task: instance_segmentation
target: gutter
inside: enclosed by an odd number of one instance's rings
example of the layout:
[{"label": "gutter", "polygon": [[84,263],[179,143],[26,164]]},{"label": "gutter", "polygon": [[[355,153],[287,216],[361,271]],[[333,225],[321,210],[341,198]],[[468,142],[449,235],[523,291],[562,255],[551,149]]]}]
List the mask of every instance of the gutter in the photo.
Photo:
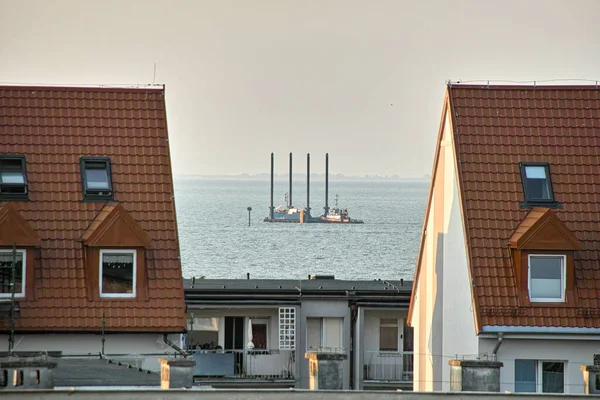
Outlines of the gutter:
[{"label": "gutter", "polygon": [[555,334],[600,334],[600,328],[574,327],[554,327],[532,326],[483,326],[481,333],[532,333]]},{"label": "gutter", "polygon": [[174,343],[169,340],[168,338],[168,334],[166,333],[164,334],[163,335],[163,339],[165,343],[175,350],[184,357],[188,357],[188,353],[183,350],[178,346]]}]

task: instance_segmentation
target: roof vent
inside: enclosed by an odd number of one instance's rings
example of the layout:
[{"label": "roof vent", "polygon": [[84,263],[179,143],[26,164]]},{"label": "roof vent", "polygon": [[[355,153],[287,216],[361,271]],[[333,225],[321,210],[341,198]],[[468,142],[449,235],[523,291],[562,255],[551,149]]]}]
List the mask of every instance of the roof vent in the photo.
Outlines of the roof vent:
[{"label": "roof vent", "polygon": [[335,278],[335,276],[333,275],[312,275],[311,278],[313,280],[334,280]]}]

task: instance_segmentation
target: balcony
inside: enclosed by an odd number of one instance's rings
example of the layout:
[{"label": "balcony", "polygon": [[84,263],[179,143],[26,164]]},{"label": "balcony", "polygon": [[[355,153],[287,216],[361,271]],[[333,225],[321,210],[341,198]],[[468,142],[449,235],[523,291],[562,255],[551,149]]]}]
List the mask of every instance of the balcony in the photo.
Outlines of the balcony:
[{"label": "balcony", "polygon": [[239,381],[255,381],[289,383],[293,384],[295,380],[295,351],[274,349],[275,350],[224,350],[192,350],[191,355],[196,361],[194,372],[194,380],[205,382],[210,381],[212,385],[214,382]]},{"label": "balcony", "polygon": [[364,364],[364,380],[366,385],[367,382],[392,383],[411,383],[412,387],[413,373],[413,352],[383,351],[365,351]]}]

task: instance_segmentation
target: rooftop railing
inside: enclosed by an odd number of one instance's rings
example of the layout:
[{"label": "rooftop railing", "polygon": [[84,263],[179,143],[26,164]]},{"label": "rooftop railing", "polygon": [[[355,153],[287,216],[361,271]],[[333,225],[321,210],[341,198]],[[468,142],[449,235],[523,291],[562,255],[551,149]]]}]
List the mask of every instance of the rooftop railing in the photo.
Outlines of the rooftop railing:
[{"label": "rooftop railing", "polygon": [[285,380],[291,380],[295,379],[295,351],[291,350],[267,349],[220,349],[216,350],[191,350],[191,355],[196,361],[194,376],[199,377],[231,378],[240,379]]}]

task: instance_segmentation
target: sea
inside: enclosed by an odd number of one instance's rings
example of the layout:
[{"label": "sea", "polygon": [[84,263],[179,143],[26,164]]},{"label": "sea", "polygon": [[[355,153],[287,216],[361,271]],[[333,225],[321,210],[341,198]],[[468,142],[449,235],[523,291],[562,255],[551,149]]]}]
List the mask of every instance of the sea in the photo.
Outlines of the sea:
[{"label": "sea", "polygon": [[[329,205],[334,207],[337,195],[340,208],[347,208],[351,218],[362,219],[365,224],[303,224],[262,222],[268,216],[270,201],[270,180],[218,179],[202,177],[174,177],[176,207],[182,264],[184,277],[227,278],[246,279],[248,272],[251,278],[286,279],[305,279],[310,275],[333,275],[337,279],[362,280],[412,279],[418,250],[429,186],[429,181],[373,181],[365,180],[329,181]],[[311,181],[310,207],[312,215],[322,215],[325,202],[324,181]],[[294,183],[292,195],[293,205],[298,208],[306,206],[306,183]],[[274,198],[275,206],[285,204],[285,194],[288,190],[288,180],[275,181]]]}]

